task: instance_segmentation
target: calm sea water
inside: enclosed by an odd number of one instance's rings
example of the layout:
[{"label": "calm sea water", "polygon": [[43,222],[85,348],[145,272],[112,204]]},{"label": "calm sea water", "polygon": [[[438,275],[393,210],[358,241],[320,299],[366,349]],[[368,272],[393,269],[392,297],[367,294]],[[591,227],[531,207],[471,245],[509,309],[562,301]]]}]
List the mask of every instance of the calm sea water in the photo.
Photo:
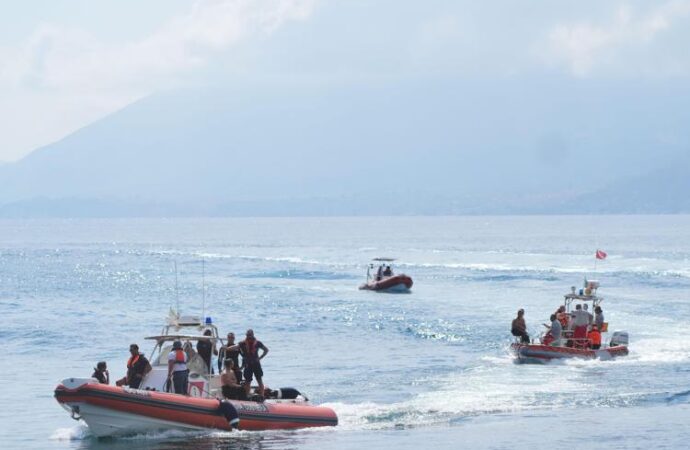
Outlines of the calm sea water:
[{"label": "calm sea water", "polygon": [[[690,438],[690,341],[686,330],[690,311],[690,216],[596,217],[358,218],[269,218],[261,219],[0,221],[0,340],[3,344],[4,368],[0,372],[0,440],[5,448],[241,449],[402,448],[525,448],[533,446],[607,448],[686,448]],[[54,386],[64,377],[89,375],[98,359],[108,361],[112,380],[122,376],[130,342],[151,348],[143,338],[158,332],[175,297],[173,262],[178,262],[181,311],[188,313],[202,312],[201,259],[205,261],[206,311],[221,329],[239,334],[251,326],[270,349],[264,365],[268,386],[296,386],[317,403],[329,404],[338,412],[341,424],[337,428],[286,432],[184,433],[171,432],[99,441],[90,435],[87,427],[70,419],[52,398]],[[595,248],[605,249],[610,257],[596,266],[606,317],[612,328],[630,331],[631,356],[614,361],[576,361],[540,366],[516,365],[507,353],[510,321],[519,307],[524,307],[531,332],[536,334],[572,285],[580,285],[585,275],[593,276]],[[398,267],[416,280],[411,294],[396,295],[357,291],[369,259],[378,256],[398,257]]]}]

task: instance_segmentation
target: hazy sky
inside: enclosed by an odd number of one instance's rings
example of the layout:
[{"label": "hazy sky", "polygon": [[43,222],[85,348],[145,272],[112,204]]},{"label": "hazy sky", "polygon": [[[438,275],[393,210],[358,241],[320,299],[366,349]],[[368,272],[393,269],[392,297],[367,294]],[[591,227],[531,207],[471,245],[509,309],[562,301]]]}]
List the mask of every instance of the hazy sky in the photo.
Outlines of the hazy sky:
[{"label": "hazy sky", "polygon": [[373,84],[392,79],[444,77],[570,77],[609,80],[661,79],[670,85],[686,83],[690,72],[690,0],[650,1],[491,1],[429,0],[422,2],[339,0],[212,0],[206,1],[160,0],[135,1],[119,0],[36,0],[29,2],[2,2],[0,17],[0,161],[15,160],[153,92],[189,85],[221,85],[255,79],[300,78],[309,83],[344,80]]}]

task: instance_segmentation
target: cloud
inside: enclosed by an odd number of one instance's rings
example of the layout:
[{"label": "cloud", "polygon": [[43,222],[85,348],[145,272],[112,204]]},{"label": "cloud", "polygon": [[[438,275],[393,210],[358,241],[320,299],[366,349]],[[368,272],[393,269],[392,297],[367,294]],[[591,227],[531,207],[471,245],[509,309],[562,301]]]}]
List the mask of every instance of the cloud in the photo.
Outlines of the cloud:
[{"label": "cloud", "polygon": [[[160,88],[177,83],[188,73],[207,64],[217,53],[245,40],[268,36],[287,22],[308,19],[315,6],[315,0],[203,0],[195,3],[188,14],[174,18],[142,39],[114,44],[102,42],[98,37],[84,31],[53,24],[40,24],[23,44],[12,48],[0,48],[0,95],[15,102],[5,101],[0,110],[0,135],[12,128],[13,141],[1,143],[6,155],[0,154],[0,159],[16,157],[29,150],[24,141],[35,147],[59,138],[78,127],[92,121]],[[18,125],[16,111],[25,111],[22,120],[28,119],[31,108],[55,112],[55,117],[46,117],[50,124],[34,124],[22,135],[14,127]],[[71,117],[63,117],[61,112],[70,111]],[[78,109],[78,120],[73,116]],[[12,148],[12,143],[22,149]]]},{"label": "cloud", "polygon": [[[598,24],[588,21],[573,23],[558,23],[549,30],[545,48],[540,49],[548,61],[566,65],[572,74],[579,76],[588,76],[598,71],[612,70],[642,72],[645,65],[650,66],[655,57],[654,52],[665,51],[652,45],[671,29],[673,25],[690,16],[690,0],[661,3],[653,3],[654,7],[646,11],[637,11],[627,5],[618,6],[608,23]],[[648,67],[647,72],[662,72],[664,67]],[[685,67],[684,71],[689,71],[690,67]],[[677,71],[678,67],[674,65],[673,69]]]}]

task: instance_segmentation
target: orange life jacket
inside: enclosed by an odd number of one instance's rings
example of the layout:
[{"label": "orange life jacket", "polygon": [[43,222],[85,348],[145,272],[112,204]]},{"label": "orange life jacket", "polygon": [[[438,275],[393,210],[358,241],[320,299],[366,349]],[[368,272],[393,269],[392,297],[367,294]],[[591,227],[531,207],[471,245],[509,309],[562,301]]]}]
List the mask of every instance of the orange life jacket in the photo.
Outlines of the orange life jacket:
[{"label": "orange life jacket", "polygon": [[186,362],[186,356],[185,352],[181,349],[177,349],[176,351],[175,349],[175,358],[174,363],[185,364]]},{"label": "orange life jacket", "polygon": [[140,355],[138,354],[134,356],[132,356],[130,357],[127,363],[127,368],[129,369],[133,368],[133,367],[139,359]]},{"label": "orange life jacket", "polygon": [[590,340],[592,345],[600,345],[601,343],[601,334],[600,332],[596,330],[591,330],[588,335],[588,339]]}]

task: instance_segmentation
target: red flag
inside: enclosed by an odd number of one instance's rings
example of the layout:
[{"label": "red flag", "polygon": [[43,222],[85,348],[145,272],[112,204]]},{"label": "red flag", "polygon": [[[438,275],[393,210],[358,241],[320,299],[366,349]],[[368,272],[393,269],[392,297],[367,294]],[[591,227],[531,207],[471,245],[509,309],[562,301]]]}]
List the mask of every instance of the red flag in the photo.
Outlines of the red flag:
[{"label": "red flag", "polygon": [[607,255],[607,253],[601,250],[597,250],[596,253],[596,259],[602,260],[606,259]]}]

